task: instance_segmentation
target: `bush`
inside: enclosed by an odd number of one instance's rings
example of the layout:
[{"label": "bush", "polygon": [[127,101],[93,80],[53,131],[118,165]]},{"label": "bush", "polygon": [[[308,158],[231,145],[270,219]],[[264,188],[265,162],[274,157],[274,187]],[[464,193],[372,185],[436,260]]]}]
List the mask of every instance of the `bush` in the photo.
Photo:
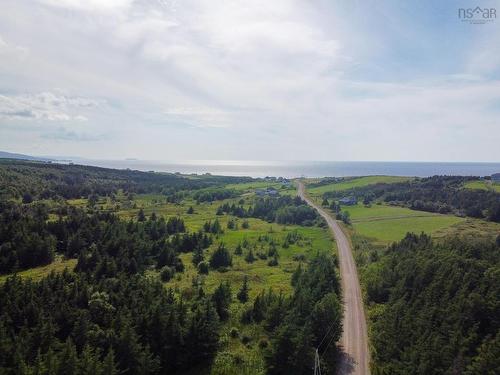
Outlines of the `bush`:
[{"label": "bush", "polygon": [[264,349],[268,347],[269,345],[269,341],[265,338],[261,338],[259,341],[258,345],[260,349]]},{"label": "bush", "polygon": [[277,256],[275,255],[272,259],[267,262],[268,266],[273,266],[271,267],[278,266],[279,263],[278,260]]},{"label": "bush", "polygon": [[294,255],[292,259],[295,261],[300,261],[302,262],[306,260],[306,256],[303,254],[297,254],[295,255]]},{"label": "bush", "polygon": [[239,336],[239,330],[237,328],[233,327],[230,330],[230,336],[233,338],[238,338]]},{"label": "bush", "polygon": [[241,338],[241,342],[246,345],[247,344],[251,342],[251,337],[247,335],[243,335]]},{"label": "bush", "polygon": [[175,274],[175,270],[168,266],[164,266],[161,270],[160,273],[160,277],[163,282],[167,282],[170,281]]},{"label": "bush", "polygon": [[209,264],[205,261],[203,261],[199,263],[197,267],[198,271],[198,273],[202,274],[206,274],[205,275],[209,273]]},{"label": "bush", "polygon": [[33,202],[33,198],[32,198],[31,194],[28,193],[24,193],[22,199],[22,203],[27,204],[28,204]]}]

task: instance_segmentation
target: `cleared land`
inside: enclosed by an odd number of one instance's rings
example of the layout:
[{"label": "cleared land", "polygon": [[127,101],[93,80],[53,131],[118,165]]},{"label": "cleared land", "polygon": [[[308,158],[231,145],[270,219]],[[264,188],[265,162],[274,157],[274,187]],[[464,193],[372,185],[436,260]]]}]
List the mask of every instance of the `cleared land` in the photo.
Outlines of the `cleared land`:
[{"label": "cleared land", "polygon": [[[375,243],[380,245],[384,245],[402,239],[407,232],[419,233],[423,232],[431,234],[440,233],[447,229],[464,221],[466,219],[451,215],[444,215],[421,211],[412,210],[406,207],[394,206],[388,205],[384,203],[366,206],[359,202],[357,205],[349,206],[342,206],[342,210],[349,212],[353,228],[356,234],[366,237]],[[378,183],[393,183],[397,182],[408,181],[411,177],[387,176],[369,176],[365,177],[355,178],[345,181],[316,187],[308,188],[308,193],[317,204],[321,203],[324,193],[328,191],[340,191],[349,189],[355,187],[366,186]],[[333,214],[329,209],[329,214]]]},{"label": "cleared land", "polygon": [[361,204],[354,206],[343,206],[342,210],[350,212],[353,229],[359,234],[380,243],[388,243],[399,240],[404,237],[407,232],[419,233],[423,232],[431,234],[465,221],[466,219],[450,215],[444,215],[412,210],[407,208],[387,205],[384,204],[367,207]]},{"label": "cleared land", "polygon": [[[77,259],[64,259],[61,257],[56,257],[56,259],[50,264],[21,271],[17,273],[18,276],[24,278],[30,278],[34,280],[38,280],[48,275],[52,272],[62,272],[66,269],[72,271],[77,263]],[[0,284],[4,282],[11,274],[6,275],[0,275]]]},{"label": "cleared land", "polygon": [[500,192],[500,183],[494,183],[491,181],[482,180],[479,180],[475,181],[470,181],[464,184],[464,187],[469,189],[490,190],[498,192]]},{"label": "cleared land", "polygon": [[317,196],[321,195],[326,192],[335,191],[339,191],[346,190],[357,187],[361,187],[375,184],[380,183],[390,183],[403,182],[412,179],[411,177],[389,176],[368,176],[362,177],[349,179],[339,182],[332,183],[320,186],[312,187],[308,187],[308,194],[313,196]]}]

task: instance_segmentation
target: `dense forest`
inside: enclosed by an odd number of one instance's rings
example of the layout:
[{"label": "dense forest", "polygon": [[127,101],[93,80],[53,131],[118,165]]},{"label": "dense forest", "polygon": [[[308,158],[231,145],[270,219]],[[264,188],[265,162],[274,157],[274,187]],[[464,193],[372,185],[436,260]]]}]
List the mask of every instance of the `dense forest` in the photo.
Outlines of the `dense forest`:
[{"label": "dense forest", "polygon": [[119,190],[131,193],[160,193],[170,196],[182,190],[202,189],[229,183],[245,182],[252,179],[245,177],[232,177],[204,175],[202,178],[193,176],[188,177],[175,174],[146,172],[131,170],[121,170],[79,165],[68,165],[40,162],[0,159],[0,199],[13,198],[22,198],[26,201],[31,201],[35,199],[53,199],[58,197],[68,199],[86,197],[93,194],[101,196],[111,195]]},{"label": "dense forest", "polygon": [[419,178],[405,182],[391,183],[380,183],[337,192],[333,191],[324,193],[324,199],[354,196],[367,204],[377,199],[389,203],[401,205],[417,210],[441,213],[443,214],[450,213],[478,218],[485,218],[491,221],[500,222],[500,193],[487,190],[476,190],[464,188],[464,183],[473,180],[473,177],[450,176],[434,176],[427,178]]},{"label": "dense forest", "polygon": [[373,346],[374,375],[391,374],[500,374],[500,236],[494,241],[455,237],[442,242],[435,242],[427,235],[408,234],[403,240],[389,247],[380,261],[372,264],[366,272],[367,299],[372,306],[371,342]]}]

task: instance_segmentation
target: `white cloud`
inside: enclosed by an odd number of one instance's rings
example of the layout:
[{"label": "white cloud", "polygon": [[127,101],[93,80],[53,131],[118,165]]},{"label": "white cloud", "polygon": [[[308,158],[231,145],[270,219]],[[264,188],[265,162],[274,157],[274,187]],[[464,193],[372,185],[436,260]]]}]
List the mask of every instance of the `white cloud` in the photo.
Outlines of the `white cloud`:
[{"label": "white cloud", "polygon": [[66,8],[74,10],[89,11],[111,11],[119,9],[127,8],[132,4],[133,0],[40,0],[41,3],[48,5],[62,8]]},{"label": "white cloud", "polygon": [[84,115],[78,114],[73,114],[74,111],[96,107],[102,104],[102,101],[81,97],[75,97],[59,95],[49,92],[44,92],[36,94],[12,95],[0,95],[0,118],[8,119],[27,120],[67,121],[75,120],[78,121],[86,121],[87,119]]},{"label": "white cloud", "polygon": [[29,55],[29,51],[26,47],[13,45],[9,44],[6,40],[5,41],[0,34],[0,57],[4,59],[12,59],[15,61],[24,60]]},{"label": "white cloud", "polygon": [[231,114],[229,111],[225,111],[218,109],[206,107],[176,107],[174,108],[169,108],[163,112],[166,118],[166,121],[182,124],[193,127],[200,128],[226,128],[231,126]]},{"label": "white cloud", "polygon": [[44,139],[58,141],[81,142],[87,142],[100,141],[105,137],[101,134],[91,134],[83,132],[79,132],[72,130],[67,129],[63,127],[58,127],[58,128],[42,133],[41,138]]}]

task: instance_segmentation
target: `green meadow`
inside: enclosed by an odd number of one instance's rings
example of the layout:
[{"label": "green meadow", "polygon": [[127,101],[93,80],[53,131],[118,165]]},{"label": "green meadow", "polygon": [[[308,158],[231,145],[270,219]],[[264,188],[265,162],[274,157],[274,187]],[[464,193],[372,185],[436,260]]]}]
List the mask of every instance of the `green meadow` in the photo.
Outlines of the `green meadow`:
[{"label": "green meadow", "polygon": [[477,180],[473,181],[469,181],[464,184],[464,187],[469,189],[490,190],[498,192],[500,192],[500,183],[493,183],[492,181],[482,180]]},{"label": "green meadow", "polygon": [[[55,260],[50,264],[44,266],[38,267],[33,268],[17,272],[17,276],[24,278],[29,278],[34,280],[38,280],[48,275],[52,272],[62,272],[66,269],[72,271],[76,265],[77,261],[76,259],[65,259],[61,256],[57,256]],[[11,274],[1,275],[0,278],[0,284],[2,284]]]},{"label": "green meadow", "polygon": [[402,182],[407,181],[411,179],[410,177],[388,176],[365,176],[367,177],[346,178],[345,180],[320,186],[309,187],[307,190],[311,196],[322,196],[326,192],[347,190],[353,188],[366,186],[375,184],[380,183],[391,183]]},{"label": "green meadow", "polygon": [[[358,235],[366,238],[379,245],[387,244],[399,240],[404,237],[407,232],[436,234],[442,232],[446,229],[462,222],[466,219],[451,215],[444,215],[421,211],[412,210],[406,207],[392,206],[381,202],[367,206],[360,203],[353,206],[342,206],[342,211],[349,211],[353,231]],[[311,187],[307,188],[308,193],[317,203],[321,203],[323,194],[330,191],[340,191],[380,183],[392,183],[408,181],[411,177],[387,176],[366,176],[320,186]],[[310,180],[309,185],[312,181],[317,182],[317,180]]]},{"label": "green meadow", "polygon": [[421,233],[422,232],[432,234],[462,222],[466,219],[450,215],[444,215],[412,210],[407,208],[387,205],[383,204],[375,204],[369,207],[361,204],[354,206],[345,206],[341,209],[350,213],[353,228],[357,234],[364,236],[379,243],[388,243],[397,241],[404,237],[407,232]]}]

